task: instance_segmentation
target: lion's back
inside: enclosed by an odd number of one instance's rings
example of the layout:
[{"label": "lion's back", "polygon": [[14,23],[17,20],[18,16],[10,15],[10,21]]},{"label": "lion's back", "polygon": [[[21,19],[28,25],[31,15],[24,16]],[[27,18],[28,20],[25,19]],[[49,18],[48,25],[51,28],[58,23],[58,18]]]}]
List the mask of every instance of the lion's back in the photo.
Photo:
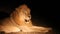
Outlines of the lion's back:
[{"label": "lion's back", "polygon": [[10,19],[8,18],[4,18],[6,19],[0,20],[0,25],[5,25],[9,23],[10,21]]}]

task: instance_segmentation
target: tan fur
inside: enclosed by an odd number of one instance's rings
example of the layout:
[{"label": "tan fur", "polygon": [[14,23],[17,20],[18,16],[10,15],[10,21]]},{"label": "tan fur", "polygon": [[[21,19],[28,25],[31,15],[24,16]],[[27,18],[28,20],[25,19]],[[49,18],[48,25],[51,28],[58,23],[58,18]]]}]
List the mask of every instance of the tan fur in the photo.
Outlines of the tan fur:
[{"label": "tan fur", "polygon": [[[45,32],[47,31],[48,33],[49,28],[46,28],[42,27],[42,28],[32,25],[31,17],[30,13],[30,9],[24,4],[22,5],[17,8],[16,9],[16,10],[11,13],[10,17],[5,19],[2,21],[0,21],[1,22],[0,27],[0,31],[3,31],[7,33],[13,32],[17,32],[22,30],[24,32],[33,32],[34,31]],[[28,22],[25,21],[26,19],[27,21]],[[42,30],[43,30],[44,31],[42,31]]]}]

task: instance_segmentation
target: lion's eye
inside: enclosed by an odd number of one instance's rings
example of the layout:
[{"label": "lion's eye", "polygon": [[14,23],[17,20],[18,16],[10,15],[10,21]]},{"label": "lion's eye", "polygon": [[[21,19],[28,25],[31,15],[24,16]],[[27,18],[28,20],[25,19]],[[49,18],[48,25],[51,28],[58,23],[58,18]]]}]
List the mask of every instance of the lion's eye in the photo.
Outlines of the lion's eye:
[{"label": "lion's eye", "polygon": [[24,10],[24,14],[27,14],[27,12],[28,11]]}]

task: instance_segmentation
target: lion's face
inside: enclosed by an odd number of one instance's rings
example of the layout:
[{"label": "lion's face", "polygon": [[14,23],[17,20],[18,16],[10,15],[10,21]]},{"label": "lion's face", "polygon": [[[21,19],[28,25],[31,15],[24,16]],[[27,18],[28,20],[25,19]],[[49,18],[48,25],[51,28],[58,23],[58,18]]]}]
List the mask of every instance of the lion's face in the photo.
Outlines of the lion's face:
[{"label": "lion's face", "polygon": [[[19,22],[20,24],[22,23],[22,24],[29,24],[31,20],[30,19],[31,19],[30,10],[26,5],[21,5],[20,7],[17,8],[16,9],[15,11],[16,11],[17,14],[15,16],[17,16],[17,17],[20,22]],[[18,16],[17,15],[18,15]],[[16,19],[16,18],[15,18]]]},{"label": "lion's face", "polygon": [[25,23],[29,23],[29,22],[31,18],[30,11],[27,7],[27,9],[22,8],[21,11],[21,13],[19,13],[20,17],[19,15],[20,19],[22,19]]}]

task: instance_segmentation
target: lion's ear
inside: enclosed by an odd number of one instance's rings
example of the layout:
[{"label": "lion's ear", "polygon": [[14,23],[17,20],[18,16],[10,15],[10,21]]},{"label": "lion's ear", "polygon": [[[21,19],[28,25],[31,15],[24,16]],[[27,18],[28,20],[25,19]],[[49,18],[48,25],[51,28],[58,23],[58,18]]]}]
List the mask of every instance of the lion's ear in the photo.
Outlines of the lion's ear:
[{"label": "lion's ear", "polygon": [[13,17],[14,16],[14,12],[13,11],[10,15],[10,17]]},{"label": "lion's ear", "polygon": [[18,8],[15,8],[15,10],[18,10]]},{"label": "lion's ear", "polygon": [[17,12],[15,11],[13,11],[10,16],[11,17],[15,17],[17,14]]}]

